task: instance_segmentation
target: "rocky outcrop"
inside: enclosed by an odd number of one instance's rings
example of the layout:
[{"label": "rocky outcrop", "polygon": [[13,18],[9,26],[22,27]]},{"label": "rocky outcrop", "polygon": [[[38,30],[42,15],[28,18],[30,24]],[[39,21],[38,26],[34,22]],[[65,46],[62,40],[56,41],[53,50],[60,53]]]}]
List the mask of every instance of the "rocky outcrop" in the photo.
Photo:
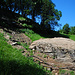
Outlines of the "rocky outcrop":
[{"label": "rocky outcrop", "polygon": [[53,38],[51,39],[42,39],[35,41],[31,44],[29,48],[32,49],[34,49],[40,51],[40,52],[48,54],[49,56],[57,59],[64,62],[68,62],[72,63],[70,62],[75,63],[75,41],[72,40],[67,38]]},{"label": "rocky outcrop", "polygon": [[21,42],[29,44],[31,44],[31,39],[28,37],[23,33],[17,33],[13,32],[12,35],[11,40],[17,42]]}]

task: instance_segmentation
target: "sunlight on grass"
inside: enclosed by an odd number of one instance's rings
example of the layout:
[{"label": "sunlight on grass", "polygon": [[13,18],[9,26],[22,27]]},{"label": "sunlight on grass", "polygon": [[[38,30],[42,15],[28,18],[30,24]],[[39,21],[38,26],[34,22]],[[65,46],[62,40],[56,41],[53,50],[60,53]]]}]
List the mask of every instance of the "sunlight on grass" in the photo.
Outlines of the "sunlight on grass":
[{"label": "sunlight on grass", "polygon": [[26,35],[33,41],[39,40],[40,39],[45,37],[40,36],[40,35],[35,33],[33,34],[26,34],[25,32],[25,36]]},{"label": "sunlight on grass", "polygon": [[69,38],[75,41],[75,35],[70,35],[70,37]]},{"label": "sunlight on grass", "polygon": [[46,38],[44,37],[43,37],[33,31],[29,29],[21,29],[20,31],[24,33],[26,34],[24,35],[27,35],[32,41],[39,40],[41,38]]},{"label": "sunlight on grass", "polygon": [[62,34],[68,36],[69,38],[70,39],[75,41],[75,35],[66,34]]},{"label": "sunlight on grass", "polygon": [[43,69],[42,70],[42,66],[40,66],[37,64],[33,62],[34,61],[30,59],[32,58],[27,58],[24,56],[22,54],[19,49],[18,51],[16,48],[12,48],[12,46],[7,44],[6,39],[2,36],[4,35],[0,33],[0,75],[46,75],[46,71]]},{"label": "sunlight on grass", "polygon": [[19,17],[19,20],[27,20],[23,17]]}]

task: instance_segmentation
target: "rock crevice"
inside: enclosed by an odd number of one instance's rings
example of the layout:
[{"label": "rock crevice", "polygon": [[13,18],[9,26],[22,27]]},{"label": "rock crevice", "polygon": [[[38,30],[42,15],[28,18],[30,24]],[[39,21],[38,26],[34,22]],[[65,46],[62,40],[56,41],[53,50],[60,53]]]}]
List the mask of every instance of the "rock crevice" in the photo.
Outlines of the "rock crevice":
[{"label": "rock crevice", "polygon": [[32,49],[34,49],[46,54],[47,54],[51,57],[53,57],[61,61],[65,62],[69,62],[73,63],[75,60],[75,41],[72,40],[67,38],[53,38],[51,39],[42,39],[35,41],[31,44],[29,48]]}]

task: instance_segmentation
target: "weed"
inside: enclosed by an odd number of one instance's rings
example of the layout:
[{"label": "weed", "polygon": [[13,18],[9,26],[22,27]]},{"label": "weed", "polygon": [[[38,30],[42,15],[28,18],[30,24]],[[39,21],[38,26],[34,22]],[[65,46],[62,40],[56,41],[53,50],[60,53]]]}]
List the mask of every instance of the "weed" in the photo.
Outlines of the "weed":
[{"label": "weed", "polygon": [[51,57],[54,59],[55,59],[55,56]]},{"label": "weed", "polygon": [[65,74],[66,71],[61,69],[59,71],[60,74]]},{"label": "weed", "polygon": [[44,58],[48,57],[46,56],[48,55],[44,55]]},{"label": "weed", "polygon": [[21,43],[19,42],[16,43],[19,45],[21,45]]},{"label": "weed", "polygon": [[28,45],[25,43],[20,43],[20,45],[21,45],[27,50],[29,50],[29,45]]},{"label": "weed", "polygon": [[68,72],[72,75],[75,75],[75,72],[73,71]]},{"label": "weed", "polygon": [[39,53],[38,56],[41,56]]}]

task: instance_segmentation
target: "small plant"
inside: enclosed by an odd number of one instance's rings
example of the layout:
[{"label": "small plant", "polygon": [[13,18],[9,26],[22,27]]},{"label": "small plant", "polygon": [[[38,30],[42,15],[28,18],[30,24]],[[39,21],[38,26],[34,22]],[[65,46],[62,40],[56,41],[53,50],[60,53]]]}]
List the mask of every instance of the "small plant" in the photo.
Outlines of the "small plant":
[{"label": "small plant", "polygon": [[65,74],[66,70],[64,70],[60,69],[59,72],[61,74]]},{"label": "small plant", "polygon": [[19,42],[16,43],[19,45],[21,45],[21,43]]},{"label": "small plant", "polygon": [[48,55],[44,55],[44,58],[48,57],[46,56]]},{"label": "small plant", "polygon": [[27,27],[27,24],[23,23],[25,24],[22,24],[22,26]]},{"label": "small plant", "polygon": [[40,54],[37,55],[40,56]]},{"label": "small plant", "polygon": [[71,75],[75,75],[75,72],[74,71],[70,71],[70,73]]},{"label": "small plant", "polygon": [[51,57],[54,59],[55,59],[55,56]]},{"label": "small plant", "polygon": [[27,50],[29,50],[29,45],[28,45],[25,43],[21,43],[22,46]]}]

